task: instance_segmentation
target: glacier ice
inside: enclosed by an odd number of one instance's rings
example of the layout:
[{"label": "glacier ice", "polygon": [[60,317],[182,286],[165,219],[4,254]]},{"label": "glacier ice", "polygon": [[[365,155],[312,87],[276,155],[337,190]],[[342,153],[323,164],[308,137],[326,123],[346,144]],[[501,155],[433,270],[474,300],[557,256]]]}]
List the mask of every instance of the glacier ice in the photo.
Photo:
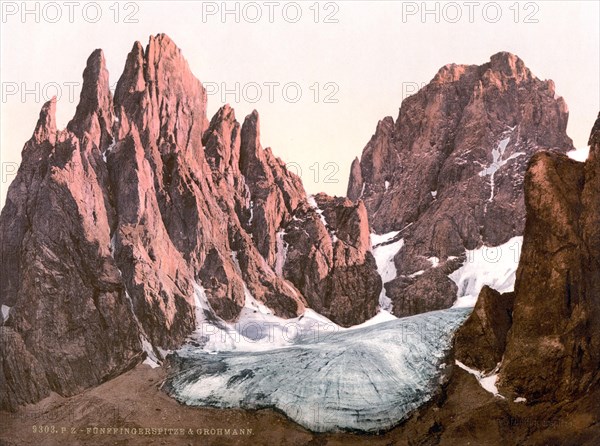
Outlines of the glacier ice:
[{"label": "glacier ice", "polygon": [[[165,383],[165,390],[181,403],[193,406],[254,409],[271,408],[284,412],[288,417],[314,432],[349,431],[378,432],[392,427],[408,417],[410,413],[435,396],[444,375],[445,359],[454,333],[470,313],[470,308],[455,308],[398,319],[383,309],[372,319],[354,327],[343,328],[310,309],[297,318],[287,320],[276,317],[270,309],[255,299],[246,287],[245,305],[236,323],[221,321],[212,311],[202,287],[196,286],[196,314],[198,326],[188,343],[168,357],[173,372]],[[463,295],[474,293],[485,283],[501,285],[498,281],[510,282],[514,267],[499,279],[497,262],[488,262],[493,254],[482,249],[467,253],[468,262],[454,276]],[[396,273],[393,257],[402,247],[403,241],[397,232],[370,236],[379,272],[384,282],[394,278]],[[434,268],[439,260],[433,257],[429,259]],[[283,233],[278,233],[278,240],[282,249]],[[232,258],[237,263],[236,253],[232,251]]]},{"label": "glacier ice", "polygon": [[290,346],[262,351],[224,351],[209,353],[199,348],[183,348],[168,357],[175,370],[165,382],[164,390],[185,405],[251,409],[273,408],[283,412],[294,421],[315,432],[348,431],[376,432],[391,428],[407,417],[411,412],[433,397],[443,376],[445,356],[451,345],[452,335],[468,315],[470,310],[462,308],[454,308],[333,332],[316,330],[305,336],[297,336]]}]

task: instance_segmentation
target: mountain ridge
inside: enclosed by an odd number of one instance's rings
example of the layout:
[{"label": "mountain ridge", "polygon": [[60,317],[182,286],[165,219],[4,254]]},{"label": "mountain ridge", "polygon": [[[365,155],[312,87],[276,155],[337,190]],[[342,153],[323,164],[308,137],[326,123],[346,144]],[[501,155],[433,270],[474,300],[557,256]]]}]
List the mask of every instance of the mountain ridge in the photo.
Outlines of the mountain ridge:
[{"label": "mountain ridge", "polygon": [[[3,328],[10,338],[2,358],[5,370],[33,370],[29,373],[2,375],[2,409],[13,409],[19,404],[36,401],[52,391],[69,396],[119,374],[149,356],[161,359],[165,351],[180,346],[197,327],[196,300],[199,286],[205,290],[214,314],[228,322],[237,320],[248,295],[269,307],[278,317],[289,318],[301,315],[307,305],[320,308],[332,319],[351,326],[375,316],[380,280],[368,246],[355,247],[333,237],[309,201],[299,178],[286,170],[283,163],[261,145],[258,112],[251,113],[240,127],[230,106],[221,107],[211,122],[206,118],[206,92],[171,39],[163,33],[150,38],[145,50],[138,41],[133,46],[112,97],[103,52],[96,49],[88,58],[80,100],[73,118],[63,131],[56,128],[56,99],[44,104],[32,138],[25,145],[22,162],[0,217],[0,250],[3,279],[0,288],[0,304],[8,308]],[[275,262],[285,253],[277,236],[301,211],[303,220],[295,223],[309,226],[323,237],[297,240],[296,254],[319,262],[319,271],[309,283],[289,266],[278,274]],[[362,239],[368,236],[368,224],[354,225],[352,216],[347,231]],[[332,278],[347,277],[336,285],[337,300],[330,297]],[[365,273],[349,275],[344,271],[350,267]],[[364,308],[355,302],[372,302]],[[309,291],[314,286],[326,294]]]},{"label": "mountain ridge", "polygon": [[[3,309],[0,375],[2,411],[41,400],[53,392],[69,397],[116,377],[148,358],[162,360],[168,351],[183,345],[205,317],[237,322],[246,302],[254,299],[282,319],[295,318],[310,308],[345,328],[372,319],[381,310],[382,297],[391,298],[394,315],[403,316],[452,306],[458,287],[447,277],[465,260],[465,250],[506,241],[526,230],[525,158],[551,148],[564,153],[573,147],[565,131],[568,114],[564,100],[555,98],[553,82],[537,80],[518,57],[500,52],[482,66],[445,65],[425,89],[403,101],[398,121],[388,117],[381,120],[360,161],[353,163],[348,197],[308,196],[300,180],[270,148],[262,148],[259,112],[253,111],[240,123],[229,105],[222,106],[209,121],[206,115],[206,91],[171,38],[163,34],[151,36],[146,47],[134,42],[113,97],[102,50],[94,50],[87,61],[80,101],[73,118],[62,131],[56,127],[56,99],[44,104],[31,139],[24,145],[23,160],[0,215],[1,303]],[[370,238],[373,232],[402,231],[389,239],[400,246],[387,268],[397,276],[384,283]],[[499,345],[485,364],[497,359],[500,350],[516,351],[519,322],[512,333],[492,332]],[[199,294],[206,295],[211,311],[197,309]],[[595,222],[593,200],[587,197],[590,221]],[[523,368],[514,359],[515,384]],[[596,232],[576,236],[596,242]]]}]

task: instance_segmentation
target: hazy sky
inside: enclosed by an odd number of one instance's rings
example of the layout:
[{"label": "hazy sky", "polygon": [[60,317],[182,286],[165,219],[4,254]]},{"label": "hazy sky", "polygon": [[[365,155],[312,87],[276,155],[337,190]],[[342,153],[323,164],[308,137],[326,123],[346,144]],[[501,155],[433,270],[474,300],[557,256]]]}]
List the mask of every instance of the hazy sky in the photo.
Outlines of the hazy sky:
[{"label": "hazy sky", "polygon": [[[262,143],[301,174],[308,191],[345,195],[350,164],[369,140],[379,120],[389,115],[396,119],[402,98],[433,78],[439,68],[448,63],[483,64],[497,51],[509,51],[520,56],[538,78],[555,80],[557,93],[564,97],[571,110],[568,131],[576,147],[584,147],[600,106],[599,71],[600,38],[598,2],[553,1],[521,2],[429,2],[424,6],[423,2],[258,2],[123,2],[114,7],[115,2],[30,2],[25,16],[20,2],[2,2],[0,70],[2,88],[0,153],[2,165],[0,199],[3,206],[7,186],[12,181],[24,142],[31,137],[42,103],[58,92],[58,126],[64,127],[73,114],[79,97],[82,72],[89,54],[96,48],[104,49],[111,80],[115,85],[134,40],[146,45],[149,35],[165,32],[180,46],[194,73],[212,93],[208,99],[209,118],[226,101],[234,107],[239,122],[256,107],[261,116]],[[230,91],[223,99],[223,87]]]}]

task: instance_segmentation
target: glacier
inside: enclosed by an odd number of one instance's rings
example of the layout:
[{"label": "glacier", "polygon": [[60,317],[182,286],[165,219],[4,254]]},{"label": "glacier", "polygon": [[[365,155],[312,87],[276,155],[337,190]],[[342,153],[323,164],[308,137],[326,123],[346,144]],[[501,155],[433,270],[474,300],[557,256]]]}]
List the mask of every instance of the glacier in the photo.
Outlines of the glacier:
[{"label": "glacier", "polygon": [[[296,319],[282,319],[253,297],[247,287],[244,307],[236,323],[224,322],[214,315],[203,288],[195,286],[197,329],[182,348],[167,355],[170,373],[163,386],[165,391],[182,404],[200,407],[255,409],[269,408],[282,412],[292,420],[314,432],[338,432],[343,431],[375,433],[387,430],[401,423],[415,410],[432,399],[438,391],[452,365],[446,363],[454,334],[470,314],[482,287],[487,284],[503,292],[512,291],[523,237],[515,237],[501,246],[466,250],[466,262],[449,276],[458,286],[457,299],[453,308],[398,319],[389,312],[389,300],[383,290],[380,299],[380,311],[375,317],[359,325],[347,328],[341,327],[310,309]],[[397,231],[386,234],[371,234],[372,251],[384,284],[397,276],[393,258],[404,244]],[[473,370],[467,370],[475,375],[482,387],[500,398],[495,387],[496,373],[487,376]],[[278,263],[285,262],[284,232],[278,234]],[[435,257],[429,257],[430,266],[437,267],[441,261]],[[232,252],[232,258],[237,263],[237,253]]]},{"label": "glacier", "polygon": [[445,362],[455,330],[462,324],[471,311],[467,308],[453,308],[334,332],[314,330],[305,336],[298,336],[284,347],[260,351],[207,351],[200,348],[184,348],[168,356],[172,372],[165,382],[163,389],[181,403],[192,406],[253,409],[272,408],[282,412],[299,424],[314,432],[356,431],[365,432],[377,432],[389,429],[408,417],[412,411],[433,398],[445,376]]}]

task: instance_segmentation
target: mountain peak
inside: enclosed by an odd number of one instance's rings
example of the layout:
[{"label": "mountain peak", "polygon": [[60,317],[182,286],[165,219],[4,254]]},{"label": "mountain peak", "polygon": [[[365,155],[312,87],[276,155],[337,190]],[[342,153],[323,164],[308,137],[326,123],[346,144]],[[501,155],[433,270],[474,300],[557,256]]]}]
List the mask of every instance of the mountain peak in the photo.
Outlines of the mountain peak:
[{"label": "mountain peak", "polygon": [[490,68],[494,71],[500,72],[509,77],[513,77],[518,79],[531,78],[531,73],[521,58],[511,53],[503,51],[492,55],[490,59]]},{"label": "mountain peak", "polygon": [[455,82],[459,80],[467,71],[477,69],[477,65],[468,65],[451,63],[445,65],[439,69],[432,82],[437,83],[446,83]]},{"label": "mountain peak", "polygon": [[260,125],[260,116],[257,110],[255,109],[248,115],[247,115],[245,119],[254,123],[258,126]]},{"label": "mountain peak", "polygon": [[48,140],[54,145],[57,130],[56,123],[56,96],[54,96],[42,106],[39,114],[39,118],[32,138],[38,143]]},{"label": "mountain peak", "polygon": [[250,114],[246,116],[242,128],[242,133],[248,135],[252,134],[252,137],[247,139],[249,140],[256,141],[255,151],[259,149],[260,143],[260,117],[259,113],[254,109]]},{"label": "mountain peak", "polygon": [[177,52],[181,52],[175,43],[167,34],[163,33],[159,33],[149,37],[149,46],[155,47],[159,47],[165,49],[172,49]]},{"label": "mountain peak", "polygon": [[113,102],[109,84],[109,75],[102,49],[95,49],[89,57],[83,73],[83,84],[79,102],[74,117],[66,127],[82,139],[85,133],[100,151],[104,150],[112,141]]},{"label": "mountain peak", "polygon": [[488,68],[491,72],[500,74],[508,78],[514,78],[518,80],[528,79],[532,77],[530,70],[525,65],[522,59],[510,52],[502,51],[491,56],[489,62],[480,66],[476,65],[459,64],[453,63],[447,64],[439,69],[432,82],[435,83],[447,83],[456,82],[466,75],[474,75],[479,76]]},{"label": "mountain peak", "polygon": [[[528,159],[544,147],[566,152],[572,148],[572,143],[566,132],[568,115],[563,99],[556,98],[553,82],[540,80],[533,76],[519,57],[507,52],[491,55],[490,61],[479,65],[448,64],[441,68],[431,82],[403,101],[395,123],[389,118],[379,121],[375,133],[363,150],[360,163],[352,162],[347,196],[354,200],[361,198],[368,212],[370,225],[377,234],[403,231],[404,245],[396,256],[397,277],[386,285],[387,296],[392,299],[395,316],[407,316],[419,311],[429,311],[446,307],[452,302],[444,300],[456,286],[451,280],[441,276],[429,259],[443,259],[450,271],[454,258],[483,244],[497,246],[523,233],[525,218],[525,205],[523,197],[523,182]],[[413,296],[424,296],[421,302]]]},{"label": "mountain peak", "polygon": [[[187,62],[183,56],[180,48],[165,34],[158,34],[155,36],[150,36],[149,41],[146,47],[145,56],[147,63],[156,66],[158,66],[161,61],[168,60],[172,62],[172,68],[180,70],[190,70]],[[152,74],[152,70],[148,70],[146,74]]]},{"label": "mountain peak", "polygon": [[200,157],[202,132],[208,127],[208,120],[206,116],[206,92],[200,81],[194,76],[180,50],[170,38],[164,34],[149,37],[149,42],[144,53],[140,43],[136,42],[128,56],[123,73],[119,79],[115,93],[115,109],[119,123],[118,130],[118,138],[123,138],[132,126],[137,127],[143,144],[152,146],[156,145],[161,154],[171,152],[175,146],[187,153],[193,154],[192,158]]}]

